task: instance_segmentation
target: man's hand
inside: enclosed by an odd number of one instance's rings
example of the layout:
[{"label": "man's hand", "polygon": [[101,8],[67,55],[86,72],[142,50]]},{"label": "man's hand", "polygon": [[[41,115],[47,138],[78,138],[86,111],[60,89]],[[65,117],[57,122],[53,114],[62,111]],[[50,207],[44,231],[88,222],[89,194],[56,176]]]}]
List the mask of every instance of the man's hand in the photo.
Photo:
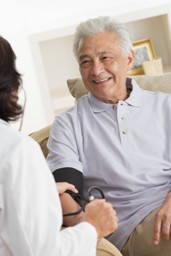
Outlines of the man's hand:
[{"label": "man's hand", "polygon": [[159,209],[156,215],[154,226],[154,244],[157,245],[159,244],[161,237],[162,236],[164,240],[169,240],[171,236],[171,192],[169,192],[165,200]]},{"label": "man's hand", "polygon": [[58,182],[56,183],[59,195],[63,194],[66,190],[69,190],[75,193],[78,193],[78,191],[75,187],[75,186],[67,182]]}]

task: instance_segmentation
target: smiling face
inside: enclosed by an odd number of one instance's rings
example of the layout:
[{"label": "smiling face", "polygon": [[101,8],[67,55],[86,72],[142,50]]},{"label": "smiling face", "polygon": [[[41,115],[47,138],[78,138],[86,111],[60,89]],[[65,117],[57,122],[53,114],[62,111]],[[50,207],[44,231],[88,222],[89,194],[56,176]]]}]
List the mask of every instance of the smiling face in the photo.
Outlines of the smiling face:
[{"label": "smiling face", "polygon": [[78,49],[78,56],[80,71],[82,78],[86,88],[98,99],[107,103],[115,103],[119,100],[123,100],[127,98],[126,85],[126,78],[128,69],[131,67],[134,58],[134,54],[131,49],[127,56],[123,54],[120,45],[119,41],[117,37],[114,33],[110,32],[104,32],[97,34],[81,39]]}]

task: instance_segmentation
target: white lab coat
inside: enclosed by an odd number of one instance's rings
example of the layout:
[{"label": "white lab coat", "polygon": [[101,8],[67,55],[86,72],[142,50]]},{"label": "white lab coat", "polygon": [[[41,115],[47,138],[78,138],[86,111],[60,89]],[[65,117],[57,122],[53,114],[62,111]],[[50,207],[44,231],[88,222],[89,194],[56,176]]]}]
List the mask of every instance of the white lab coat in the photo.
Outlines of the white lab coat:
[{"label": "white lab coat", "polygon": [[96,245],[97,235],[94,227],[88,223],[84,222],[72,228],[67,228],[61,231],[60,230],[62,222],[62,213],[59,198],[54,180],[38,144],[29,137],[19,132],[12,128],[5,122],[0,119],[0,207],[0,256],[81,256],[86,255],[91,256],[95,256],[96,252]]}]

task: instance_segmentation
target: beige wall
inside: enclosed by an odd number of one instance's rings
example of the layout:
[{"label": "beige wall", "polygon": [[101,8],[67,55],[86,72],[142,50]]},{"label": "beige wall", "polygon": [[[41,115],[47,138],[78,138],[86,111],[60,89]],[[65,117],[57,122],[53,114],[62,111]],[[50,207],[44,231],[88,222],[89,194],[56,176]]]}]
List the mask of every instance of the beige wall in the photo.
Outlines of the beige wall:
[{"label": "beige wall", "polygon": [[[71,47],[72,43],[72,37],[76,25],[84,19],[101,15],[112,15],[117,17],[123,22],[128,23],[129,28],[134,29],[134,38],[144,36],[150,23],[142,28],[143,34],[138,34],[139,31],[132,22],[140,20],[158,15],[163,15],[163,11],[167,11],[171,10],[168,6],[171,0],[145,0],[147,1],[123,0],[118,1],[112,0],[107,0],[103,1],[99,0],[85,0],[87,1],[74,0],[14,0],[16,1],[6,0],[1,5],[0,28],[1,34],[9,40],[17,55],[17,65],[19,70],[23,75],[24,86],[26,90],[27,97],[27,101],[23,127],[23,132],[29,133],[51,123],[53,121],[56,109],[63,109],[73,104],[73,99],[68,95],[65,79],[79,75],[76,63],[73,56]],[[168,52],[161,52],[161,47],[157,44],[161,40],[156,39],[156,48],[163,57],[166,64],[171,62]],[[165,34],[163,43],[167,46],[170,42],[170,35]],[[156,30],[151,28],[154,32],[153,37],[157,38],[158,26]],[[166,29],[168,22],[164,27],[166,31],[170,30],[171,24]],[[157,20],[157,25],[162,26],[163,22]]]}]

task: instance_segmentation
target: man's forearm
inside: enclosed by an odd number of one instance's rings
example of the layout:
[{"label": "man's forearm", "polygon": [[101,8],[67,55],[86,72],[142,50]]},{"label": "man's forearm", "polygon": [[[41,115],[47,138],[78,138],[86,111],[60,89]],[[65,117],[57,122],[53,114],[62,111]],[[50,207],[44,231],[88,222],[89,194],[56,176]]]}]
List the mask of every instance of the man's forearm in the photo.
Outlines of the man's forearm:
[{"label": "man's forearm", "polygon": [[[68,193],[63,193],[60,197],[63,213],[63,214],[70,213],[74,212],[80,209],[80,207]],[[63,224],[66,226],[73,226],[83,221],[84,221],[84,213],[82,210],[82,212],[76,215],[64,217],[63,220]]]}]

